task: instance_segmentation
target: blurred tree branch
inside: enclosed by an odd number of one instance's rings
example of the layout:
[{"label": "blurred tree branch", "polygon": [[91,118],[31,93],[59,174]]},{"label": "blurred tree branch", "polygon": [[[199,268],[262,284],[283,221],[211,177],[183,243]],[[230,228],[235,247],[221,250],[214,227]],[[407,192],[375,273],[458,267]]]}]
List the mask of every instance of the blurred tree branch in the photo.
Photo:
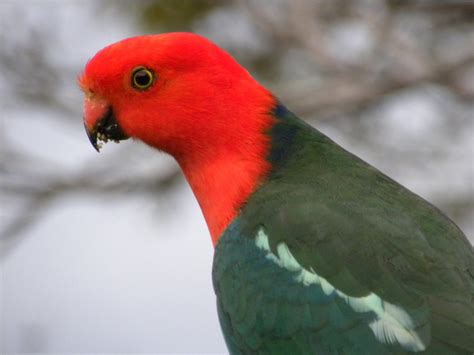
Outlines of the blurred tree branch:
[{"label": "blurred tree branch", "polygon": [[[158,175],[141,175],[133,178],[127,177],[120,177],[109,180],[97,178],[105,175],[104,166],[99,168],[85,169],[75,176],[62,176],[53,170],[43,175],[41,180],[31,181],[32,174],[18,169],[11,169],[14,171],[2,171],[4,176],[0,182],[0,189],[4,194],[4,199],[11,198],[21,198],[25,200],[15,217],[0,230],[0,259],[5,256],[19,241],[23,231],[49,211],[50,206],[59,198],[74,194],[86,194],[94,196],[137,194],[146,195],[150,193],[163,196],[180,180],[181,175],[178,169],[171,169]],[[29,161],[28,157],[16,152],[11,154],[10,159]]]},{"label": "blurred tree branch", "polygon": [[[370,58],[362,58],[359,62],[345,65],[334,56],[327,45],[334,22],[326,19],[322,7],[330,7],[329,2],[299,0],[286,4],[287,8],[282,10],[289,15],[276,16],[272,13],[266,13],[265,8],[256,1],[248,0],[237,1],[258,26],[275,38],[277,42],[288,48],[296,46],[304,48],[316,62],[317,68],[327,79],[322,82],[318,76],[313,79],[298,80],[295,84],[287,83],[287,90],[283,89],[281,96],[292,102],[292,107],[299,113],[303,115],[336,111],[348,113],[378,102],[384,96],[429,82],[446,86],[456,94],[467,100],[474,100],[474,91],[461,85],[453,79],[455,74],[474,66],[474,33],[467,37],[467,53],[463,53],[446,64],[432,55],[432,48],[424,48],[415,37],[409,35],[396,25],[396,18],[402,12],[418,13],[422,9],[440,10],[437,3],[403,2],[403,6],[399,7],[392,11],[382,11],[374,6],[378,13],[351,8],[351,3],[335,1],[334,7],[340,5],[341,16],[336,16],[336,21],[344,21],[344,13],[355,12],[354,17],[362,19],[372,33],[376,33],[376,44]],[[454,2],[450,5],[443,3],[442,9],[463,10],[458,17],[472,19],[474,15],[468,11],[473,9],[473,5]],[[381,68],[380,63],[388,53],[393,55],[395,60],[390,67]]]},{"label": "blurred tree branch", "polygon": [[[463,58],[458,62],[442,65],[432,69],[430,72],[416,76],[404,78],[396,78],[391,81],[382,80],[372,81],[363,76],[357,75],[340,77],[328,80],[322,87],[317,88],[300,85],[297,90],[293,89],[288,93],[282,92],[284,96],[294,103],[295,110],[302,115],[310,115],[316,112],[323,115],[327,112],[331,112],[335,111],[349,113],[363,109],[372,104],[378,103],[383,97],[397,92],[403,90],[429,83],[438,83],[449,87],[453,93],[466,100],[474,100],[474,92],[466,90],[462,87],[458,87],[453,80],[455,74],[474,65],[474,54],[467,58]],[[310,90],[314,95],[310,97],[304,94]]]},{"label": "blurred tree branch", "polygon": [[[215,1],[183,1],[177,8],[174,1],[142,0],[135,2],[131,12],[129,2],[122,1],[101,3],[122,11],[124,16],[136,16],[144,31],[161,32],[173,30],[203,28],[224,12],[237,19],[237,14],[245,17],[255,38],[244,39],[259,41],[258,50],[248,51],[246,46],[239,48],[235,42],[221,43],[255,74],[263,78],[284,102],[301,116],[314,120],[324,120],[335,112],[353,119],[345,124],[357,126],[362,141],[371,149],[372,141],[356,118],[379,106],[385,99],[427,84],[442,87],[453,96],[449,104],[462,111],[474,102],[474,3],[465,1],[406,0],[398,1],[289,0],[277,2],[253,0]],[[134,153],[118,148],[97,166],[87,162],[82,169],[67,174],[55,162],[41,160],[32,153],[15,150],[13,141],[2,139],[0,155],[0,186],[3,200],[16,202],[20,207],[0,229],[1,255],[5,256],[21,240],[24,230],[44,215],[56,200],[70,194],[110,195],[139,194],[161,194],[182,181],[177,167],[151,172],[140,172],[132,177],[108,173],[120,170],[124,164],[133,164],[130,157]],[[48,54],[55,41],[56,29],[25,24],[28,36],[17,35],[14,29],[19,26],[16,15],[5,19],[0,36],[3,48],[0,52],[0,71],[3,81],[0,92],[10,110],[27,105],[44,112],[44,121],[58,120],[70,129],[81,117],[81,106],[74,82],[62,83],[66,72],[73,78],[82,70],[66,63],[52,64]],[[445,203],[459,218],[468,218],[474,208],[464,197],[455,199],[446,192]],[[463,131],[465,120],[451,120],[452,131]],[[217,27],[224,33],[234,30],[230,28]],[[103,179],[107,174],[115,177]]]}]

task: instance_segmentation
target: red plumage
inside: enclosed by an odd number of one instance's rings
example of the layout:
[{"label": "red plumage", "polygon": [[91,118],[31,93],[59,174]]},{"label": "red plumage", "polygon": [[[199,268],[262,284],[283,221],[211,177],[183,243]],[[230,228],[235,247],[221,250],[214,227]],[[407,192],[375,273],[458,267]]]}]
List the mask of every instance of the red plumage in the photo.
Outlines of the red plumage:
[{"label": "red plumage", "polygon": [[[199,202],[215,244],[221,234],[271,167],[265,158],[268,154],[269,146],[268,137],[263,133],[271,127],[274,121],[270,114],[276,99],[229,55],[207,39],[191,33],[171,33],[167,34],[143,36],[124,40],[103,49],[88,63],[79,82],[86,94],[85,105],[85,125],[91,131],[102,116],[106,106],[111,107],[120,126],[128,136],[138,138],[151,146],[173,155],[180,165]],[[138,91],[131,86],[130,77],[133,70],[141,66],[154,70],[157,82],[145,91]]]}]

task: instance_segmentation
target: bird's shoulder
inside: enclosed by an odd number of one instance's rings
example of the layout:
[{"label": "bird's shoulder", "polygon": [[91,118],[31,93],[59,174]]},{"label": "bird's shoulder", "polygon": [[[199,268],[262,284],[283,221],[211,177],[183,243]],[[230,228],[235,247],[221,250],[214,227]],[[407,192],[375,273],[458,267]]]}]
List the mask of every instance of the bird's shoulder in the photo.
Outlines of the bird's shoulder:
[{"label": "bird's shoulder", "polygon": [[[270,133],[272,140],[272,150],[269,158],[273,169],[268,179],[251,197],[241,212],[242,230],[249,234],[256,234],[260,228],[264,228],[268,236],[271,250],[275,251],[280,243],[285,243],[303,265],[316,269],[325,277],[332,279],[345,291],[362,294],[380,287],[379,293],[397,297],[388,286],[389,275],[397,279],[397,283],[416,288],[417,282],[422,289],[425,281],[438,292],[456,289],[474,292],[474,255],[472,246],[459,228],[437,208],[356,156],[345,150],[323,134],[299,119],[283,107],[278,107],[275,111],[278,122]],[[349,281],[356,275],[357,280]]]}]

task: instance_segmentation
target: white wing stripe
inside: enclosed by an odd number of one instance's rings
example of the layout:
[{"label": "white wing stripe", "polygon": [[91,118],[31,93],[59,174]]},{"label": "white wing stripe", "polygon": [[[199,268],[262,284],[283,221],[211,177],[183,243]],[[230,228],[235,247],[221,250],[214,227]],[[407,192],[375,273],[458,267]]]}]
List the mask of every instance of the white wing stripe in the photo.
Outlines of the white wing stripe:
[{"label": "white wing stripe", "polygon": [[283,268],[295,273],[294,279],[306,286],[314,284],[320,286],[323,292],[327,295],[335,293],[341,298],[356,312],[360,313],[372,311],[378,317],[368,324],[374,335],[380,342],[388,344],[399,344],[407,350],[414,351],[422,351],[427,348],[414,328],[414,323],[408,313],[400,307],[397,306],[383,300],[376,293],[371,293],[363,297],[352,297],[337,289],[324,278],[318,275],[313,269],[309,270],[303,268],[299,262],[294,257],[286,244],[282,242],[277,245],[277,256],[270,249],[268,237],[261,228],[257,234],[255,239],[255,243],[258,248],[267,252],[266,257],[274,262]]}]

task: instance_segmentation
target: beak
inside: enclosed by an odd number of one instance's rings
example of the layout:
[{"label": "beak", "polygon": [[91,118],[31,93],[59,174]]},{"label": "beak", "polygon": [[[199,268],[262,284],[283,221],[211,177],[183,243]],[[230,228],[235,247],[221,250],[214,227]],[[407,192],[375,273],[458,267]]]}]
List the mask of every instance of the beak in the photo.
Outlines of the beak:
[{"label": "beak", "polygon": [[94,148],[97,152],[100,152],[97,141],[97,132],[95,132],[95,130],[89,130],[86,123],[84,119],[84,124],[87,136],[88,136],[90,142]]},{"label": "beak", "polygon": [[112,107],[102,100],[86,97],[84,104],[84,124],[87,135],[93,147],[99,152],[102,146],[102,143],[106,143],[111,140],[117,143],[121,140],[124,140],[129,138],[122,129],[118,123],[114,115]]}]

